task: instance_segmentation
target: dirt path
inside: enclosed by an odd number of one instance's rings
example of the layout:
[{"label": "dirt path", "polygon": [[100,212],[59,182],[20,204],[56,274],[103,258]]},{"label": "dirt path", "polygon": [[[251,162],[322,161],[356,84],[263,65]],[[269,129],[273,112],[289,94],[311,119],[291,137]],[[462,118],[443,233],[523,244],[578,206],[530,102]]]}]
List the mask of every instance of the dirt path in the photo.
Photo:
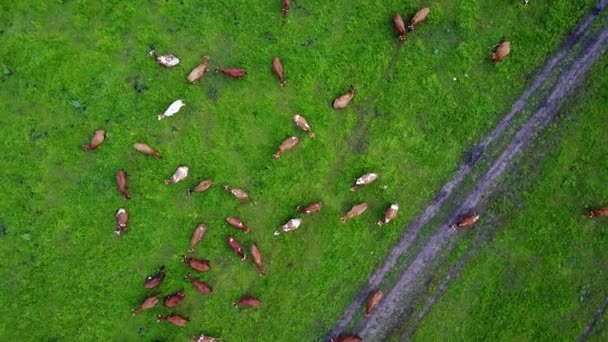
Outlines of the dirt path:
[{"label": "dirt path", "polygon": [[[379,286],[384,278],[395,265],[399,257],[407,251],[417,237],[423,226],[434,217],[454,190],[462,181],[485,150],[488,145],[502,136],[512,123],[516,115],[524,108],[532,94],[548,80],[555,69],[564,59],[593,21],[605,6],[607,1],[599,1],[597,9],[587,16],[558,52],[550,58],[533,83],[513,106],[510,112],[500,121],[496,127],[480,144],[469,159],[461,164],[454,176],[443,186],[438,195],[427,207],[421,215],[407,229],[406,233],[391,251],[385,261],[370,278],[359,294],[347,309],[331,334],[331,336],[339,335],[349,323],[360,308],[368,294]],[[582,78],[599,55],[604,51],[608,30],[602,32],[571,65],[570,69],[562,73],[556,87],[547,98],[544,104],[516,135],[512,142],[499,157],[488,172],[479,182],[460,207],[449,219],[454,220],[460,213],[465,212],[476,205],[488,189],[502,173],[508,164],[537,131],[545,126],[553,117],[561,99],[567,95]],[[376,338],[385,334],[391,320],[398,316],[399,299],[409,292],[416,278],[453,234],[444,226],[422,250],[403,274],[394,289],[386,293],[385,298],[381,304],[363,325],[360,333],[363,337]]]},{"label": "dirt path", "polygon": [[577,341],[586,341],[592,332],[595,326],[601,319],[608,309],[608,296],[606,298],[598,309],[594,314],[591,319],[585,327],[582,332]]}]

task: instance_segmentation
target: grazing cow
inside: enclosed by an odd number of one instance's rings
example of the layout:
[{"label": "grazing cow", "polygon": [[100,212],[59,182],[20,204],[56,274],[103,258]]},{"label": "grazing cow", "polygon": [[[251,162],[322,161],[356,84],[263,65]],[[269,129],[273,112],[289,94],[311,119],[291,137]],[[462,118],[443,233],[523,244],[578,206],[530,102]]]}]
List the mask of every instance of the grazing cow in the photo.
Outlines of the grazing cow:
[{"label": "grazing cow", "polygon": [[189,322],[189,319],[186,318],[182,316],[175,314],[164,315],[164,316],[159,314],[157,317],[157,322],[163,321],[167,321],[172,324],[176,326],[182,327],[186,326]]},{"label": "grazing cow", "polygon": [[180,61],[178,57],[170,53],[165,55],[158,55],[153,45],[152,47],[151,45],[149,53],[152,57],[156,59],[157,63],[158,63],[163,66],[169,68],[173,67],[179,64]]},{"label": "grazing cow", "polygon": [[472,226],[479,220],[480,216],[474,213],[472,213],[463,217],[457,222],[451,225],[450,224],[450,228],[454,230],[458,228],[467,228]]},{"label": "grazing cow", "polygon": [[316,202],[303,207],[299,206],[295,207],[297,208],[295,209],[301,213],[307,214],[311,214],[317,212],[321,210],[323,206],[322,202]]},{"label": "grazing cow", "polygon": [[286,82],[284,76],[284,72],[283,65],[281,61],[278,56],[273,57],[272,67],[274,72],[277,76],[279,78],[280,86],[284,87]]},{"label": "grazing cow", "polygon": [[177,99],[179,100],[174,101],[166,110],[163,114],[158,115],[158,120],[161,120],[165,118],[170,117],[176,114],[181,108],[185,106],[185,104],[182,99]]},{"label": "grazing cow", "polygon": [[294,147],[299,143],[299,139],[297,136],[293,136],[284,140],[279,146],[276,153],[273,155],[275,159],[279,159],[282,153],[293,148]]},{"label": "grazing cow", "polygon": [[408,31],[413,31],[416,25],[424,21],[428,16],[430,12],[430,8],[426,7],[427,8],[423,8],[416,12],[409,22],[408,27]]},{"label": "grazing cow", "polygon": [[217,338],[207,336],[203,335],[199,335],[201,336],[194,336],[191,338],[191,342],[222,342],[222,340]]},{"label": "grazing cow", "polygon": [[290,9],[290,5],[291,1],[289,0],[282,0],[282,12],[284,16],[287,16],[289,9]]},{"label": "grazing cow", "polygon": [[156,273],[147,277],[144,285],[146,289],[152,289],[158,287],[163,281],[165,277],[164,268],[164,266],[161,266]]},{"label": "grazing cow", "polygon": [[209,62],[209,56],[203,56],[203,60],[201,64],[194,68],[190,73],[187,78],[188,83],[194,83],[201,79],[204,75],[204,74],[207,70]]},{"label": "grazing cow", "polygon": [[246,70],[238,68],[225,68],[225,69],[218,67],[216,67],[215,72],[217,73],[221,73],[227,76],[238,79],[243,77],[247,75],[247,74]]},{"label": "grazing cow", "polygon": [[378,174],[371,172],[373,173],[367,173],[359,177],[355,182],[355,183],[352,188],[351,186],[351,191],[355,191],[356,190],[360,187],[367,185],[373,182],[378,178]]},{"label": "grazing cow", "polygon": [[226,222],[231,226],[237,229],[244,231],[245,233],[249,233],[250,232],[250,228],[241,220],[239,218],[230,216],[226,218]]},{"label": "grazing cow", "polygon": [[366,211],[368,207],[367,203],[361,203],[352,207],[345,215],[340,218],[340,223],[345,223],[351,219],[362,214]]},{"label": "grazing cow", "polygon": [[191,273],[187,273],[186,277],[185,278],[190,281],[193,286],[201,293],[206,295],[210,294],[213,290],[212,289],[209,285],[204,282],[203,282],[198,279],[191,277]]},{"label": "grazing cow", "polygon": [[511,48],[511,43],[508,41],[503,41],[495,46],[495,50],[490,56],[491,61],[495,62],[499,62],[503,60],[506,56],[510,54]]},{"label": "grazing cow", "polygon": [[173,294],[167,296],[164,301],[164,305],[169,308],[173,308],[180,304],[185,298],[185,293],[183,289],[182,289],[177,292]]},{"label": "grazing cow", "polygon": [[524,0],[524,5],[528,5],[529,0]]},{"label": "grazing cow", "polygon": [[210,270],[210,263],[208,260],[191,258],[184,256],[182,256],[182,262],[187,264],[193,269],[199,272],[204,272]]},{"label": "grazing cow", "polygon": [[235,197],[240,200],[244,202],[246,202],[250,200],[248,193],[241,189],[236,188],[226,185],[225,184],[224,189],[229,192]]},{"label": "grazing cow", "polygon": [[161,159],[160,153],[148,145],[144,143],[136,143],[134,144],[133,145],[134,149],[143,154],[149,155],[157,159]]},{"label": "grazing cow", "polygon": [[125,171],[121,169],[116,172],[116,181],[118,189],[118,191],[122,194],[124,198],[128,200],[132,197],[128,194],[127,189],[127,175]]},{"label": "grazing cow", "polygon": [[363,339],[357,335],[351,335],[347,336],[343,336],[336,338],[338,339],[333,338],[328,341],[331,342],[363,342]]},{"label": "grazing cow", "polygon": [[313,139],[315,138],[315,134],[312,130],[306,119],[302,116],[301,116],[297,114],[293,117],[294,122],[296,125],[298,127],[308,134],[309,137]]},{"label": "grazing cow", "polygon": [[399,208],[398,203],[394,203],[390,205],[390,206],[385,213],[385,217],[377,222],[378,226],[381,226],[387,224],[393,220],[397,215]]},{"label": "grazing cow", "polygon": [[172,175],[170,179],[168,179],[164,180],[165,184],[174,184],[183,180],[188,176],[189,171],[189,167],[187,166],[181,166],[176,169],[176,170],[174,174]]},{"label": "grazing cow", "polygon": [[399,14],[394,14],[393,19],[393,25],[395,29],[398,34],[398,43],[402,43],[406,40],[407,36],[407,35],[404,22],[402,18]]},{"label": "grazing cow", "polygon": [[234,306],[241,307],[251,307],[256,308],[260,306],[262,302],[258,299],[254,297],[250,296],[243,296],[237,301],[233,303]]},{"label": "grazing cow", "polygon": [[381,290],[377,290],[368,296],[366,305],[365,310],[365,316],[368,317],[369,315],[376,306],[381,300],[383,297],[383,293]]},{"label": "grazing cow", "polygon": [[156,306],[159,301],[158,295],[154,296],[152,296],[145,299],[144,302],[137,307],[131,310],[133,316],[140,312],[146,310],[150,309]]},{"label": "grazing cow", "polygon": [[258,270],[258,272],[260,276],[264,276],[265,274],[261,254],[256,244],[252,243],[250,250],[251,252],[252,258]]},{"label": "grazing cow", "polygon": [[97,131],[96,129],[89,145],[82,145],[83,151],[88,151],[97,149],[104,141],[106,136],[106,131],[102,129],[98,129]]},{"label": "grazing cow", "polygon": [[194,253],[196,247],[200,241],[201,241],[205,234],[207,230],[207,225],[203,223],[202,223],[197,226],[193,232],[191,239],[189,250],[190,253]]},{"label": "grazing cow", "polygon": [[200,183],[193,188],[187,190],[188,194],[190,194],[194,192],[203,192],[207,190],[213,185],[213,181],[210,179],[202,181]]},{"label": "grazing cow", "polygon": [[608,207],[603,207],[593,210],[589,210],[587,213],[587,217],[591,218],[596,217],[601,217],[608,216]]},{"label": "grazing cow", "polygon": [[291,219],[277,230],[274,233],[275,237],[283,233],[289,232],[299,228],[300,225],[302,221],[300,218],[294,218],[296,219]]},{"label": "grazing cow", "polygon": [[121,235],[127,230],[128,226],[128,215],[125,209],[123,208],[119,208],[116,214],[117,223],[117,227],[115,231],[116,234],[120,236]]},{"label": "grazing cow", "polygon": [[226,239],[226,240],[229,246],[236,254],[240,256],[242,261],[246,260],[246,256],[243,249],[239,243],[234,237],[230,236],[229,235]]},{"label": "grazing cow", "polygon": [[346,107],[347,107],[354,97],[356,88],[352,85],[351,85],[349,89],[345,94],[341,95],[334,100],[332,105],[334,109],[342,109]]}]

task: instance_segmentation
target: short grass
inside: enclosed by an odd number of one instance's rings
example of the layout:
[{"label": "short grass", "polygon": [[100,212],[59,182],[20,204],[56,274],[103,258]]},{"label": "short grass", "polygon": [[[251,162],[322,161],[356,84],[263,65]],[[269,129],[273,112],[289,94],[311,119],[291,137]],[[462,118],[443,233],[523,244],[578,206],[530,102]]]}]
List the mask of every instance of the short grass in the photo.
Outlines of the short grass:
[{"label": "short grass", "polygon": [[[231,1],[97,2],[64,0],[50,2],[24,1],[0,4],[0,124],[2,147],[0,177],[3,199],[0,203],[0,314],[1,340],[179,340],[201,332],[234,341],[285,341],[318,340],[330,329],[346,305],[403,230],[455,168],[464,152],[494,125],[581,16],[587,12],[594,1],[557,0],[525,7],[515,1],[316,1],[295,1],[287,20],[282,19],[278,2]],[[183,330],[155,322],[153,315],[168,311],[160,307],[132,318],[129,310],[150,293],[142,288],[143,279],[161,265],[167,266],[167,279],[159,291],[165,294],[186,286],[187,299],[176,311],[191,318],[191,325]],[[213,269],[202,277],[216,289],[212,296],[204,299],[182,280],[187,268],[178,262],[188,245],[191,230],[201,221],[211,227],[196,255],[210,259]],[[389,16],[399,10],[406,18],[422,5],[430,5],[433,13],[397,53]],[[209,73],[198,85],[187,85],[184,78],[204,53],[211,56],[211,66],[241,66],[250,72],[244,80],[234,81]],[[268,275],[261,279],[251,264],[238,261],[222,240],[232,233],[245,245],[255,240],[263,253]],[[271,232],[294,214],[294,205],[323,199],[325,210],[305,220],[300,230],[277,238]],[[161,68],[146,54],[150,42],[162,53],[170,51],[181,57],[181,65],[171,71]],[[497,66],[486,61],[490,48],[503,37],[513,41],[513,56]],[[372,228],[390,201],[398,201],[403,207],[397,222],[380,230]],[[352,179],[370,169],[381,174],[379,183],[353,194],[348,191]],[[352,84],[359,88],[351,108],[336,113],[329,102]],[[336,221],[351,204],[368,200],[370,212],[345,226]],[[114,172],[121,167],[129,172],[131,202],[121,200],[114,187]],[[303,143],[276,162],[270,157],[279,143],[291,134],[301,134]],[[114,236],[114,212],[121,206],[130,211],[131,227],[123,238]],[[313,142],[294,129],[290,118],[297,112],[305,115],[319,136]],[[236,310],[229,304],[245,292],[260,297],[265,304],[258,310]],[[254,203],[243,206],[219,189],[225,183],[249,189]],[[84,154],[80,148],[98,127],[108,130],[108,139],[98,151]],[[279,54],[286,66],[287,88],[281,89],[270,71],[271,57]],[[176,98],[183,98],[188,106],[175,117],[159,122],[155,116]],[[161,151],[162,162],[137,154],[130,147],[134,141],[144,141]],[[192,169],[189,180],[167,187],[161,182],[183,163]],[[223,220],[228,215],[240,215],[254,230],[247,236],[226,226]],[[187,196],[184,190],[204,178],[213,178],[217,185],[207,193]]]},{"label": "short grass", "polygon": [[[507,195],[490,204],[489,212],[495,212],[501,226],[494,239],[472,257],[459,279],[455,280],[421,324],[415,336],[417,340],[499,340],[504,341],[575,340],[608,294],[608,248],[607,219],[592,220],[582,216],[586,208],[606,205],[608,198],[605,176],[608,171],[608,139],[604,133],[605,107],[608,102],[605,89],[608,84],[605,75],[608,65],[608,58],[604,57],[592,71],[590,78],[576,96],[562,111],[560,118],[526,155],[517,170],[499,186]],[[600,324],[599,333],[605,335],[605,318]],[[475,230],[495,229],[483,223]]]}]

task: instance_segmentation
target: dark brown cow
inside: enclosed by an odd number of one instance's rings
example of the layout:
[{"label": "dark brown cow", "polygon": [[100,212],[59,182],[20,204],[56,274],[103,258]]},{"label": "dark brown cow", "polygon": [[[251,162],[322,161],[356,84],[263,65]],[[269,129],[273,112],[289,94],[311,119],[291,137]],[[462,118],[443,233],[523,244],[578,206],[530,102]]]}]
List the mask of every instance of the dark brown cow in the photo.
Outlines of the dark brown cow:
[{"label": "dark brown cow", "polygon": [[496,45],[494,52],[490,55],[490,57],[491,61],[495,62],[499,62],[503,60],[506,56],[510,54],[511,48],[511,43],[508,41],[504,41]]},{"label": "dark brown cow", "polygon": [[203,56],[203,60],[201,64],[193,69],[189,75],[188,74],[187,81],[190,83],[194,83],[202,78],[207,70],[209,62],[209,56]]},{"label": "dark brown cow", "polygon": [[85,151],[94,150],[98,148],[104,141],[106,136],[106,131],[102,129],[99,129],[95,131],[90,144],[86,145],[86,144],[82,146],[83,150]]},{"label": "dark brown cow", "polygon": [[116,214],[117,223],[117,227],[115,231],[116,234],[120,236],[121,235],[127,230],[128,226],[128,215],[125,209],[123,208],[118,209],[118,210]]},{"label": "dark brown cow", "polygon": [[296,210],[300,212],[300,213],[309,214],[315,213],[321,210],[323,206],[322,202],[316,202],[303,207],[302,206],[298,206],[297,205]]},{"label": "dark brown cow", "polygon": [[369,315],[376,306],[381,300],[383,297],[383,293],[381,290],[377,290],[368,296],[368,297],[365,310],[365,316],[368,317]]},{"label": "dark brown cow", "polygon": [[157,322],[163,321],[167,321],[172,324],[176,326],[182,327],[186,326],[189,322],[189,319],[186,318],[182,316],[175,314],[164,315],[164,316],[159,314],[157,317]]},{"label": "dark brown cow", "polygon": [[229,246],[236,254],[240,256],[242,261],[246,260],[246,256],[243,249],[239,243],[234,237],[230,236],[229,235],[226,239],[226,240]]},{"label": "dark brown cow", "polygon": [[156,273],[152,275],[147,277],[144,285],[146,289],[150,289],[158,287],[163,281],[165,277],[164,268],[164,266],[161,266]]},{"label": "dark brown cow", "polygon": [[244,231],[245,233],[249,233],[250,232],[250,228],[241,220],[239,218],[231,216],[226,218],[226,222],[231,226],[237,229]]},{"label": "dark brown cow", "polygon": [[345,223],[351,219],[362,214],[366,211],[368,207],[367,203],[361,203],[352,207],[345,215],[340,218],[340,223]]},{"label": "dark brown cow", "polygon": [[387,224],[393,220],[397,215],[399,208],[398,204],[393,202],[387,210],[383,219],[382,219],[377,222],[378,226],[381,226]]},{"label": "dark brown cow", "polygon": [[157,159],[161,159],[160,153],[148,145],[143,143],[136,143],[134,144],[133,145],[134,149],[143,154],[149,155]]},{"label": "dark brown cow", "polygon": [[254,297],[250,296],[243,296],[237,301],[233,303],[234,306],[241,307],[251,307],[256,308],[260,306],[262,302],[258,299]]},{"label": "dark brown cow", "polygon": [[224,189],[229,192],[235,197],[240,200],[244,202],[246,202],[250,200],[248,193],[241,189],[236,188],[226,185],[225,184]]},{"label": "dark brown cow", "polygon": [[410,31],[414,30],[415,26],[420,23],[424,21],[428,16],[430,12],[430,8],[426,7],[428,8],[423,8],[416,12],[414,16],[411,19],[408,25],[408,30]]},{"label": "dark brown cow", "polygon": [[261,254],[256,244],[252,243],[250,250],[251,252],[252,258],[258,270],[259,275],[261,276],[265,275],[265,273]]},{"label": "dark brown cow", "polygon": [[284,76],[284,72],[283,65],[281,61],[278,56],[273,57],[272,67],[274,72],[277,76],[279,78],[280,86],[284,87],[286,82]]},{"label": "dark brown cow", "polygon": [[216,67],[215,72],[217,73],[221,73],[227,76],[238,79],[243,77],[247,75],[247,74],[246,70],[238,68],[225,68],[225,69],[218,67]]},{"label": "dark brown cow", "polygon": [[118,189],[118,191],[122,194],[124,198],[128,200],[132,197],[128,194],[127,189],[127,175],[125,171],[121,169],[116,172],[116,181]]},{"label": "dark brown cow", "polygon": [[204,282],[203,282],[198,279],[192,277],[190,273],[187,273],[187,274],[185,278],[190,281],[193,286],[201,293],[206,295],[210,294],[213,290],[212,289],[209,285]]},{"label": "dark brown cow", "polygon": [[210,268],[210,263],[208,260],[191,258],[184,256],[182,256],[182,262],[187,264],[193,269],[199,272],[203,272],[208,271],[211,267]]},{"label": "dark brown cow", "polygon": [[194,192],[202,192],[206,191],[213,185],[213,181],[210,179],[202,181],[198,184],[198,185],[192,188],[187,190],[188,194],[190,194]]},{"label": "dark brown cow", "polygon": [[398,34],[398,43],[402,43],[406,40],[407,36],[407,35],[404,22],[402,18],[399,14],[395,14],[393,17],[393,25],[395,29]]},{"label": "dark brown cow", "polygon": [[342,109],[348,106],[350,102],[351,102],[355,95],[356,88],[352,85],[351,85],[349,89],[345,94],[341,95],[334,100],[332,105],[334,109]]},{"label": "dark brown cow", "polygon": [[333,338],[328,341],[330,342],[363,342],[363,339],[357,335],[350,335],[348,336],[342,336],[337,338]]},{"label": "dark brown cow", "polygon": [[601,217],[608,216],[608,207],[600,207],[600,208],[592,210],[589,210],[587,213],[587,217],[591,218],[596,217]]},{"label": "dark brown cow", "polygon": [[307,133],[310,138],[313,139],[315,138],[315,134],[312,130],[306,119],[303,116],[296,114],[293,118],[295,125]]},{"label": "dark brown cow", "polygon": [[290,5],[291,1],[289,0],[282,0],[282,12],[284,16],[287,16],[289,9],[290,9]]},{"label": "dark brown cow", "polygon": [[207,230],[207,225],[203,223],[202,223],[197,226],[193,232],[191,239],[189,250],[190,253],[194,253],[196,247],[200,241],[201,241],[205,234]]},{"label": "dark brown cow", "polygon": [[279,146],[276,153],[272,156],[276,159],[279,159],[282,153],[295,147],[299,143],[299,139],[297,136],[293,136],[284,140]]},{"label": "dark brown cow", "polygon": [[474,213],[472,213],[463,217],[457,222],[451,225],[450,226],[451,229],[463,228],[467,228],[472,226],[479,220],[480,216]]},{"label": "dark brown cow", "polygon": [[167,296],[164,301],[164,305],[169,308],[173,308],[179,305],[185,298],[185,293],[183,289],[182,289],[177,292],[173,294]]},{"label": "dark brown cow", "polygon": [[150,309],[156,306],[159,301],[159,297],[157,294],[156,296],[152,296],[145,299],[143,303],[138,306],[138,307],[131,310],[132,314],[135,315],[140,312],[146,310]]}]

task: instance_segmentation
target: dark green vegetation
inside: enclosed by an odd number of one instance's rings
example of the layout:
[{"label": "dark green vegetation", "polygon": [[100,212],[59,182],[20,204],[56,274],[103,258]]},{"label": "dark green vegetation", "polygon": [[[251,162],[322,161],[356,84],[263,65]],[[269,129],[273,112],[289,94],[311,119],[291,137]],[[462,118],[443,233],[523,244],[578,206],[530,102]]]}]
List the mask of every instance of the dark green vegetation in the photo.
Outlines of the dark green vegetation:
[{"label": "dark green vegetation", "polygon": [[[286,21],[281,17],[279,3],[230,2],[95,3],[75,2],[0,4],[0,125],[3,147],[0,185],[4,191],[0,207],[0,314],[0,336],[4,340],[52,339],[71,340],[176,340],[201,332],[234,341],[284,341],[317,340],[327,332],[368,275],[402,231],[455,168],[465,151],[490,129],[526,85],[528,80],[593,2],[554,1],[549,5],[522,6],[511,2],[493,1],[445,1],[433,5],[430,20],[418,27],[398,53],[389,17],[398,10],[407,18],[420,6],[417,2],[308,1],[295,3]],[[129,311],[149,293],[143,289],[143,279],[161,265],[167,266],[167,279],[160,289],[164,295],[186,286],[187,299],[176,311],[193,319],[185,330],[154,322],[154,314],[169,311],[159,308],[132,318]],[[201,221],[210,226],[197,254],[211,260],[213,270],[202,276],[216,291],[205,299],[182,280],[187,268],[178,261],[186,251],[192,229]],[[204,53],[211,56],[211,66],[243,66],[250,74],[243,80],[235,81],[208,73],[198,85],[187,85],[184,78]],[[256,239],[264,257],[268,275],[260,279],[253,264],[240,262],[223,241],[231,233],[245,245]],[[275,229],[294,214],[295,205],[320,199],[326,204],[322,213],[306,219],[298,231],[279,237],[271,236]],[[513,55],[497,66],[486,61],[490,48],[504,36],[514,42]],[[182,59],[180,66],[169,71],[159,66],[146,54],[150,42],[162,53],[171,51]],[[332,98],[346,90],[351,83],[359,89],[352,107],[339,113],[330,108]],[[115,190],[114,172],[121,167],[129,172],[132,201],[124,201]],[[337,218],[355,202],[370,201],[370,212],[344,226]],[[271,158],[278,143],[293,133],[302,136],[302,144],[276,162]],[[352,195],[348,190],[353,179],[371,169],[382,175],[377,183]],[[402,205],[397,222],[378,230],[373,225],[393,199]],[[114,236],[114,212],[121,206],[130,211],[131,227],[123,238]],[[98,127],[109,131],[107,141],[97,152],[83,153],[80,148]],[[245,292],[260,297],[264,303],[260,310],[235,310],[230,303]],[[296,112],[305,115],[318,135],[314,142],[297,131],[290,119]],[[250,190],[252,205],[239,204],[219,187],[227,183]],[[270,70],[271,57],[278,53],[285,64],[287,87],[282,90]],[[159,149],[164,158],[161,162],[134,152],[130,144],[141,140]],[[155,116],[178,97],[188,104],[177,116],[158,122]],[[183,164],[190,166],[191,176],[184,182],[170,187],[161,182]],[[240,215],[254,232],[246,236],[223,223],[227,215]],[[213,178],[217,184],[207,193],[187,196],[185,190],[203,178]]]},{"label": "dark green vegetation", "polygon": [[[605,110],[608,100],[605,90],[608,85],[605,75],[608,68],[608,58],[604,57],[591,71],[590,77],[576,97],[565,106],[556,122],[520,160],[521,164],[498,187],[499,195],[487,210],[489,218],[468,235],[475,240],[484,240],[484,230],[499,229],[493,240],[470,256],[460,278],[454,281],[423,321],[416,334],[416,340],[469,340],[472,335],[481,340],[575,340],[608,295],[608,248],[608,221],[604,219],[589,219],[583,216],[586,209],[608,204],[608,186],[604,178],[608,170],[608,138],[605,133]],[[597,327],[598,334],[590,336],[605,341],[606,325],[604,318]]]}]

